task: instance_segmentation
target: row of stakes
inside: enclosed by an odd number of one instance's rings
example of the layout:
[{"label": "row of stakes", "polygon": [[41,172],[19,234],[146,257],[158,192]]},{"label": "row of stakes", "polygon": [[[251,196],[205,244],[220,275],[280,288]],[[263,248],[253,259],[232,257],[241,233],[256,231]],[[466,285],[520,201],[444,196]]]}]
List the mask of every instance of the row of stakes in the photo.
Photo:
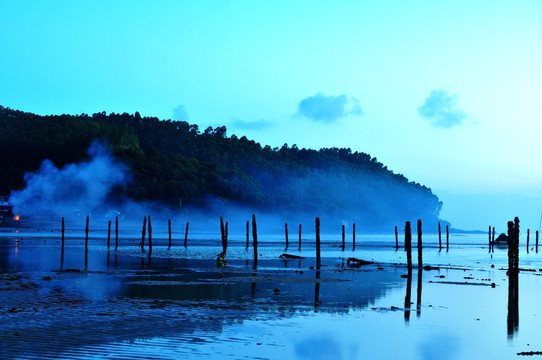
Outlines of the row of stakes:
[{"label": "row of stakes", "polygon": [[[145,251],[145,239],[147,233],[148,235],[148,255],[151,256],[152,252],[152,230],[151,215],[144,217],[143,222],[141,242],[138,244],[142,251]],[[407,254],[407,265],[408,269],[412,269],[412,245],[411,224],[408,220],[405,224],[404,235],[404,249]],[[226,254],[228,242],[228,224],[221,215],[220,223],[222,250],[218,257],[223,260]],[[316,243],[316,268],[320,270],[321,264],[320,247],[320,217],[315,217]],[[256,218],[254,214],[252,216],[252,242],[254,253],[254,266],[256,266],[258,257],[257,247],[258,243]],[[417,223],[418,242],[417,240],[418,254],[418,266],[422,268],[422,220],[418,220]],[[85,268],[87,268],[88,262],[89,215],[87,216],[85,230]],[[65,239],[65,220],[62,216],[61,243],[61,264],[63,264]],[[490,226],[488,234],[489,236],[489,251],[494,253],[495,237],[495,228]],[[119,221],[117,216],[115,219],[115,252],[118,248],[119,234]],[[107,244],[107,248],[110,249],[111,243],[111,233],[112,221],[108,220]],[[168,248],[172,248],[172,242],[171,219],[168,219],[168,237],[169,241]],[[250,221],[246,220],[246,249],[249,248]],[[439,251],[443,249],[441,231],[441,225],[439,221],[438,226]],[[189,225],[187,221],[184,236],[184,247],[187,248]],[[298,240],[298,250],[301,250],[302,225],[299,223]],[[285,234],[286,250],[289,246],[288,224],[285,222]],[[395,249],[399,250],[398,227],[395,225]],[[449,226],[446,224],[446,251],[449,251]],[[356,250],[356,226],[354,222],[353,227],[353,250]],[[345,250],[345,225],[342,225],[342,250]],[[538,252],[539,231],[536,231],[536,252]],[[530,230],[527,230],[527,253],[529,250],[529,244]]]}]

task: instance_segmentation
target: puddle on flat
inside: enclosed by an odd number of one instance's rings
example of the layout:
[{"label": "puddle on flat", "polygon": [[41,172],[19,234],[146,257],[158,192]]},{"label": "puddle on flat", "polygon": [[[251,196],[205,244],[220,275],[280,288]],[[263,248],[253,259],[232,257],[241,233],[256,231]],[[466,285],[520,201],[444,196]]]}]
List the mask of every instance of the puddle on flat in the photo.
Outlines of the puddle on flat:
[{"label": "puddle on flat", "polygon": [[[226,267],[217,268],[215,258],[221,250],[216,240],[199,239],[197,246],[167,248],[164,238],[155,243],[151,257],[140,251],[135,240],[122,239],[118,249],[108,251],[103,240],[90,239],[86,271],[84,264],[84,239],[74,238],[67,242],[61,270],[59,239],[52,236],[43,238],[29,237],[0,237],[0,320],[2,324],[0,358],[26,359],[37,358],[101,359],[108,358],[137,359],[205,359],[215,357],[230,359],[452,359],[478,358],[509,359],[521,352],[542,351],[542,342],[537,335],[542,314],[538,295],[542,290],[542,278],[537,268],[541,254],[522,250],[519,266],[536,271],[522,271],[519,280],[519,297],[510,296],[506,271],[507,251],[498,249],[491,255],[484,246],[482,237],[460,237],[448,251],[439,251],[435,237],[428,236],[424,250],[424,263],[439,268],[428,271],[415,269],[409,279],[405,265],[405,252],[379,237],[360,236],[356,250],[342,249],[329,241],[323,243],[321,272],[315,270],[314,246],[307,245],[299,252],[296,246],[286,252],[306,258],[279,260],[285,245],[277,241],[263,242],[259,248],[260,257],[255,269],[251,249],[246,250],[242,240],[229,245]],[[355,269],[346,261],[351,256],[375,262]]]}]

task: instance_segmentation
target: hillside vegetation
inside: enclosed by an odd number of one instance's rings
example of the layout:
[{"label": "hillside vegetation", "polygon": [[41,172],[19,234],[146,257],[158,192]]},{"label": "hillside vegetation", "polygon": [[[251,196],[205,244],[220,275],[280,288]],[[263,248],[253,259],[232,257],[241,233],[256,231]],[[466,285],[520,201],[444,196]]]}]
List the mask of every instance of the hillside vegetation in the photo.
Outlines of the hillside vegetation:
[{"label": "hillside vegetation", "polygon": [[227,136],[226,127],[208,128],[202,131],[195,125],[177,121],[162,121],[154,117],[141,117],[138,113],[132,114],[98,113],[94,114],[42,116],[0,106],[0,147],[1,151],[0,194],[24,188],[24,173],[36,171],[44,159],[50,159],[58,167],[87,160],[86,150],[95,139],[103,139],[114,156],[129,168],[132,180],[116,188],[111,195],[112,199],[126,197],[138,201],[155,201],[174,208],[189,206],[206,207],[211,199],[225,207],[231,204],[292,216],[299,213],[353,221],[374,229],[418,218],[437,221],[442,204],[429,188],[392,172],[370,155],[342,148],[300,149],[296,145],[273,148],[261,145],[245,137]]}]

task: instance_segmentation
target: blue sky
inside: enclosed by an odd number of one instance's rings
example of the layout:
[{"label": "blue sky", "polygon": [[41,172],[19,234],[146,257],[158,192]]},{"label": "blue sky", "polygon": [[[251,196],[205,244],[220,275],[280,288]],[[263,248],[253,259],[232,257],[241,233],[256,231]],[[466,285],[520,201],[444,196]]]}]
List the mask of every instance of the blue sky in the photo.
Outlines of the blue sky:
[{"label": "blue sky", "polygon": [[245,135],[262,143],[280,147],[285,143],[310,148],[347,147],[370,154],[396,172],[430,187],[445,203],[441,216],[460,228],[485,228],[491,224],[504,231],[507,220],[519,214],[523,226],[538,229],[542,206],[542,167],[539,159],[542,111],[542,1],[115,1],[46,1],[0,0],[0,105],[41,114],[112,112],[126,112],[196,123],[203,129],[209,126],[227,125],[228,134]]}]

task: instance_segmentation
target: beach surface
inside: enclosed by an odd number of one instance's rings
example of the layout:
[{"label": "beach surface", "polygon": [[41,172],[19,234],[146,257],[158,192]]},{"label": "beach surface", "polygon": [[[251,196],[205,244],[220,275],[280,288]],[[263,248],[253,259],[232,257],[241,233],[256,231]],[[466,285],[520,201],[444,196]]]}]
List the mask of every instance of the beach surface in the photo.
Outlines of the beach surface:
[{"label": "beach surface", "polygon": [[[539,300],[542,289],[541,254],[523,246],[520,253],[519,296],[510,293],[507,272],[507,249],[497,247],[493,253],[488,251],[487,235],[452,235],[449,249],[439,249],[437,235],[424,235],[423,269],[417,267],[416,241],[413,246],[414,269],[409,277],[403,243],[396,249],[394,235],[358,235],[354,251],[350,242],[342,249],[339,235],[322,234],[322,267],[316,270],[314,234],[305,234],[300,251],[296,240],[286,249],[280,235],[259,235],[258,262],[254,263],[252,246],[247,249],[242,234],[231,234],[224,266],[217,267],[216,256],[223,250],[220,240],[208,234],[193,233],[186,249],[178,239],[170,249],[167,239],[159,234],[153,240],[152,255],[138,247],[141,237],[123,234],[116,250],[113,245],[108,250],[104,234],[94,233],[89,241],[87,267],[84,260],[84,238],[77,234],[67,237],[62,264],[60,254],[60,235],[56,232],[45,233],[5,231],[0,234],[0,358],[5,359],[290,359],[455,359],[478,358],[509,359],[538,354],[542,349],[542,341],[538,335],[542,313]],[[371,263],[358,266],[348,258],[362,259]],[[284,253],[303,258],[279,258]]]}]

